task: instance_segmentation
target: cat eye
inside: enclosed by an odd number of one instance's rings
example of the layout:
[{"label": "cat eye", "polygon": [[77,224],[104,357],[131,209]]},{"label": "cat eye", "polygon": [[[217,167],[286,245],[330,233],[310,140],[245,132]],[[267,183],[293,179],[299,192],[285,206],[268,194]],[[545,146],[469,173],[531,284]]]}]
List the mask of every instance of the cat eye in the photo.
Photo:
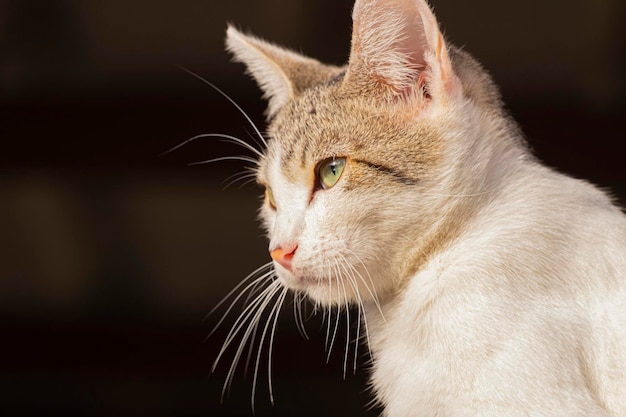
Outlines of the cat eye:
[{"label": "cat eye", "polygon": [[328,189],[333,187],[339,180],[345,167],[346,163],[346,158],[332,158],[322,161],[318,166],[317,172],[319,184],[323,189]]},{"label": "cat eye", "polygon": [[265,191],[265,197],[270,206],[273,210],[276,210],[276,204],[271,188],[268,186],[266,186]]}]

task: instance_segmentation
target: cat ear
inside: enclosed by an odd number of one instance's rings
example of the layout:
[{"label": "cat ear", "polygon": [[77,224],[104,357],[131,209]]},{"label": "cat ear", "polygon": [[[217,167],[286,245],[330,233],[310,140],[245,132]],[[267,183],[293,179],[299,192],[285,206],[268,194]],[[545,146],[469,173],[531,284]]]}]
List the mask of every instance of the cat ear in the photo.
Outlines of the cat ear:
[{"label": "cat ear", "polygon": [[357,0],[353,12],[353,26],[352,45],[348,70],[345,83],[360,90],[370,91],[373,89],[397,95],[407,96],[412,93],[424,94],[433,99],[442,98],[461,89],[460,82],[454,73],[446,44],[435,17],[427,3],[422,0]]},{"label": "cat ear", "polygon": [[314,85],[326,81],[334,76],[338,70],[334,67],[326,66],[315,60],[272,44],[252,36],[243,34],[230,25],[227,30],[226,44],[227,50],[233,54],[236,61],[244,63],[250,73],[264,93],[264,97],[268,100],[268,108],[266,112],[267,117],[271,118],[289,101],[297,97],[301,92]]}]

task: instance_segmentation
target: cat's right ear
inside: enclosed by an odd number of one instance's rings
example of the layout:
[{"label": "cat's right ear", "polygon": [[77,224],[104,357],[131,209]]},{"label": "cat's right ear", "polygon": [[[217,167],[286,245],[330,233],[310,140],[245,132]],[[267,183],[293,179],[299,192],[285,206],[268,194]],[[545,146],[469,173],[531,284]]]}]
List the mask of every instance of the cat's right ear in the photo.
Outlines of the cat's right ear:
[{"label": "cat's right ear", "polygon": [[303,91],[312,86],[326,81],[338,72],[335,67],[326,66],[315,60],[267,42],[253,36],[243,34],[232,26],[228,26],[226,40],[227,50],[233,54],[235,60],[244,64],[263,92],[269,104],[266,113],[269,120],[287,103],[295,98]]},{"label": "cat's right ear", "polygon": [[425,97],[424,103],[434,100],[444,100],[462,91],[460,82],[453,70],[448,48],[435,17],[425,0],[356,0],[353,12],[353,22],[352,45],[348,69],[344,82],[349,88],[361,94],[403,97]]}]

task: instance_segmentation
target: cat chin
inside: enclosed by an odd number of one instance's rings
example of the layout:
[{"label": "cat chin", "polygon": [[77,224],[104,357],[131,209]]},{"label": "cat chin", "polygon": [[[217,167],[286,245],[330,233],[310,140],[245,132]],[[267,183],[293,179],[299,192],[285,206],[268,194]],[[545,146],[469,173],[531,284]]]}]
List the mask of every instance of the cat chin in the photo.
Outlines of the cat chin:
[{"label": "cat chin", "polygon": [[351,291],[345,291],[337,279],[327,278],[316,278],[308,276],[299,276],[295,274],[284,271],[277,271],[278,278],[282,285],[295,292],[304,294],[314,303],[321,306],[327,306],[346,305],[357,301],[354,295]]}]

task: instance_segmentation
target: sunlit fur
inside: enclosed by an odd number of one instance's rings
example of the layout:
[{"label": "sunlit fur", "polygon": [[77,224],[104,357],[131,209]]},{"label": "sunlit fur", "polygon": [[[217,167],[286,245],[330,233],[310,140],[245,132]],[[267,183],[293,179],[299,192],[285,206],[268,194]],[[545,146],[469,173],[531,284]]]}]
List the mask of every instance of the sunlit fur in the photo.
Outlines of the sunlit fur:
[{"label": "sunlit fur", "polygon": [[[434,416],[626,416],[626,218],[605,194],[586,182],[569,178],[541,165],[528,150],[516,126],[504,112],[497,89],[481,66],[470,55],[446,43],[426,2],[419,0],[357,0],[354,9],[352,51],[345,69],[325,65],[229,28],[226,46],[259,83],[269,101],[267,144],[258,160],[257,181],[272,190],[275,207],[265,202],[260,211],[271,249],[297,247],[289,268],[277,263],[247,289],[253,292],[251,305],[236,321],[225,345],[231,345],[237,332],[245,333],[233,366],[242,354],[246,341],[262,331],[261,348],[290,288],[297,295],[296,315],[304,294],[323,312],[341,311],[350,305],[358,307],[359,317],[353,319],[372,353],[372,390],[387,417]],[[342,156],[348,159],[340,181],[328,190],[319,187],[316,171],[319,161]],[[267,325],[260,320],[268,310]]]}]

